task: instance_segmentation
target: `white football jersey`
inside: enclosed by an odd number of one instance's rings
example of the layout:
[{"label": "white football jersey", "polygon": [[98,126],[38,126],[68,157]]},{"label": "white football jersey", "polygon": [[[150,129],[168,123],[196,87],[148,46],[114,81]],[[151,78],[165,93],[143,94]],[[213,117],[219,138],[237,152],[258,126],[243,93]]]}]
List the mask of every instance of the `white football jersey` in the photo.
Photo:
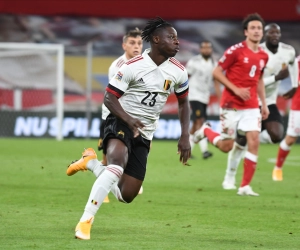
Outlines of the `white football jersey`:
[{"label": "white football jersey", "polygon": [[267,105],[276,104],[278,93],[278,88],[281,81],[275,81],[275,77],[283,67],[288,66],[289,71],[293,87],[295,82],[297,82],[298,75],[297,70],[297,63],[295,60],[295,50],[292,46],[279,42],[277,53],[273,53],[267,48],[266,43],[260,44],[261,48],[268,54],[269,58],[268,62],[264,70],[263,78],[265,86],[265,90],[266,98]]},{"label": "white football jersey", "polygon": [[[112,63],[109,68],[108,74],[108,78],[109,80],[117,73],[119,69],[124,63],[128,61],[124,52],[124,54],[112,62]],[[105,121],[110,112],[108,108],[103,104],[102,105],[102,119]]]},{"label": "white football jersey", "polygon": [[217,64],[211,57],[207,60],[200,55],[196,55],[189,60],[186,65],[186,69],[189,76],[189,101],[198,101],[203,103],[208,104],[210,96],[210,89],[213,83],[213,78],[212,73]]},{"label": "white football jersey", "polygon": [[162,110],[173,88],[178,98],[185,98],[188,94],[188,76],[185,67],[178,62],[175,58],[170,58],[160,65],[156,65],[149,56],[150,49],[146,49],[142,55],[137,56],[130,60],[121,67],[116,75],[111,79],[106,91],[111,93],[118,97],[121,105],[125,111],[131,116],[140,120],[145,126],[144,130],[140,130],[141,135],[148,140],[152,140],[155,130],[157,126],[159,117]]}]

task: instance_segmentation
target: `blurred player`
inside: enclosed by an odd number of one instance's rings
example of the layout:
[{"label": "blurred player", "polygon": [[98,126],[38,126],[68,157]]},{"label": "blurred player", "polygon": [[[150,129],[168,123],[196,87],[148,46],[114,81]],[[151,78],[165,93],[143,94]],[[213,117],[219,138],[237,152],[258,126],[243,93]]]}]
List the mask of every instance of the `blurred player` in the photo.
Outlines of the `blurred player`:
[{"label": "blurred player", "polygon": [[[112,78],[118,71],[121,66],[129,60],[136,56],[140,55],[142,53],[143,43],[141,36],[141,32],[137,27],[136,29],[128,31],[126,35],[124,35],[123,40],[122,47],[125,53],[114,61],[112,63],[109,68],[108,77],[108,79],[112,79]],[[105,121],[110,112],[107,108],[103,102],[102,107],[102,119],[100,129],[100,137],[98,143],[98,149],[100,152],[103,148],[103,140]],[[103,165],[107,165],[106,158],[105,154],[103,154],[103,158],[102,161]]]},{"label": "blurred player", "polygon": [[[297,86],[298,70],[298,66],[295,57],[295,49],[291,46],[280,42],[281,34],[280,28],[276,23],[271,23],[265,27],[265,42],[259,45],[268,54],[269,59],[264,71],[263,78],[266,95],[266,100],[270,114],[267,119],[262,121],[262,131],[260,134],[260,142],[267,143],[277,143],[281,141],[284,135],[284,131],[283,120],[276,105],[279,83],[290,74],[293,88]],[[234,146],[228,156],[228,160],[226,172],[222,185],[224,189],[235,189],[235,177],[239,163],[241,160],[245,152],[245,144],[241,145],[234,144]],[[292,90],[284,95],[285,98],[290,98],[292,93],[296,90]]]},{"label": "blurred player", "polygon": [[[300,88],[299,85],[293,97],[292,102],[291,109],[289,115],[288,125],[287,132],[285,138],[281,141],[278,152],[277,158],[276,165],[273,170],[272,177],[274,181],[282,181],[283,177],[282,168],[286,158],[291,150],[291,146],[296,142],[298,137],[300,137]],[[297,57],[298,61],[299,75],[298,82],[300,86],[300,56]]]},{"label": "blurred player", "polygon": [[[267,104],[270,112],[270,114],[268,118],[262,122],[262,131],[260,135],[260,141],[264,143],[277,143],[281,141],[284,135],[284,129],[282,116],[280,114],[276,105],[279,85],[282,80],[290,76],[293,88],[296,88],[298,84],[298,67],[296,59],[295,50],[292,46],[280,42],[281,34],[280,28],[277,24],[273,23],[265,26],[265,42],[260,45],[269,56],[269,60],[264,73],[264,80]],[[286,95],[293,92],[289,92],[283,96],[287,97],[292,97]]]},{"label": "blurred player", "polygon": [[[259,135],[261,128],[261,119],[267,119],[269,112],[265,98],[265,93],[264,84],[262,79],[263,71],[268,60],[268,55],[259,47],[259,43],[262,39],[264,22],[262,18],[257,14],[251,14],[244,19],[243,23],[244,33],[246,40],[227,49],[213,73],[214,78],[223,84],[225,88],[222,94],[220,118],[222,127],[222,132],[220,134],[212,130],[208,124],[204,124],[201,129],[195,132],[195,141],[200,140],[206,136],[211,143],[224,152],[229,152],[233,147],[235,137],[238,145],[246,140],[248,144],[248,149],[245,155],[244,164],[244,172],[241,184],[237,194],[240,195],[247,195],[258,196],[249,185],[253,177],[257,163],[259,143]],[[258,100],[258,95],[262,102],[260,114]],[[222,71],[226,71],[225,76]]]},{"label": "blurred player", "polygon": [[[217,64],[212,57],[212,53],[213,51],[211,42],[207,41],[200,42],[200,54],[193,57],[187,62],[186,69],[188,73],[189,77],[189,89],[190,87],[189,96],[190,105],[192,113],[191,116],[193,123],[190,132],[190,138],[191,150],[194,146],[193,135],[196,130],[200,129],[207,117],[206,111],[210,96],[210,88],[213,82],[212,72]],[[212,153],[208,151],[207,139],[205,138],[199,142],[200,149],[202,153],[203,158],[206,159],[212,156]],[[219,100],[221,95],[220,84],[214,80],[215,91]]]},{"label": "blurred player", "polygon": [[[95,182],[93,186],[82,216],[75,230],[75,238],[90,240],[90,230],[96,214],[108,192],[112,191],[119,201],[126,203],[132,202],[137,195],[145,177],[147,160],[150,144],[158,122],[159,116],[173,88],[178,99],[180,124],[182,133],[178,142],[178,151],[181,163],[186,164],[191,152],[189,140],[189,125],[188,76],[186,70],[174,57],[180,49],[176,31],[173,26],[162,19],[158,17],[148,22],[142,33],[143,40],[150,43],[151,49],[147,49],[143,54],[130,60],[121,67],[118,72],[111,80],[106,90],[104,103],[111,112],[106,121],[103,142],[103,149],[106,154],[108,165]],[[95,158],[88,156],[82,159],[88,163]]]}]

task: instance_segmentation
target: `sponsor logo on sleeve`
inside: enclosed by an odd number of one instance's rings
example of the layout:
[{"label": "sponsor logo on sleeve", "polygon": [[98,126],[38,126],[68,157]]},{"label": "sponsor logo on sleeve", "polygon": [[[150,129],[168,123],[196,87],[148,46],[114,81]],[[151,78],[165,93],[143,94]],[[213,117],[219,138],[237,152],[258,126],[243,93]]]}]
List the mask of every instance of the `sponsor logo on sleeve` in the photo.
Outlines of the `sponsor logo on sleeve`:
[{"label": "sponsor logo on sleeve", "polygon": [[188,85],[188,81],[185,82],[179,85],[179,88],[182,88]]},{"label": "sponsor logo on sleeve", "polygon": [[119,81],[121,81],[123,76],[123,74],[119,71],[116,75],[115,79]]}]

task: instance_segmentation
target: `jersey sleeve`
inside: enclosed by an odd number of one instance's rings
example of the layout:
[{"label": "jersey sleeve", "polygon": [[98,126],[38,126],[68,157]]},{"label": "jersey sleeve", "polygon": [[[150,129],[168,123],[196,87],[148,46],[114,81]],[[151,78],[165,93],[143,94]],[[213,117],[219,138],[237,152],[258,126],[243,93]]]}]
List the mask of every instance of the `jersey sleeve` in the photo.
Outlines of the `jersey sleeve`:
[{"label": "jersey sleeve", "polygon": [[118,68],[113,64],[109,67],[108,74],[108,78],[109,80],[113,78],[112,77],[118,72],[116,72]]},{"label": "jersey sleeve", "polygon": [[178,98],[183,98],[187,96],[188,94],[189,85],[188,82],[188,77],[187,72],[188,71],[184,70],[180,78],[177,83],[174,87],[175,94],[177,97]]},{"label": "jersey sleeve", "polygon": [[293,88],[297,88],[298,86],[298,80],[299,72],[298,63],[295,57],[294,56],[294,61],[293,63],[288,65],[288,69],[290,74],[291,84]]},{"label": "jersey sleeve", "polygon": [[108,85],[106,89],[106,91],[111,93],[115,95],[118,98],[120,98],[125,92],[128,88],[130,83],[133,82],[134,78],[134,76],[130,68],[127,64],[123,64],[121,68],[119,70],[110,80]]},{"label": "jersey sleeve", "polygon": [[218,65],[222,67],[223,70],[225,70],[227,69],[237,61],[238,52],[234,46],[233,46],[228,49],[227,49],[221,58],[219,59],[218,64]]}]

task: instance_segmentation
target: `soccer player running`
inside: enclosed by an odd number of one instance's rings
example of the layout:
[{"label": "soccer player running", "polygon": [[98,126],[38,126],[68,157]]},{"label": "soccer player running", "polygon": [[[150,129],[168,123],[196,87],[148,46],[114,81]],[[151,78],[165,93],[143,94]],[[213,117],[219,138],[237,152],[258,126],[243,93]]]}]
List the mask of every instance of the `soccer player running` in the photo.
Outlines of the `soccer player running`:
[{"label": "soccer player running", "polygon": [[[193,121],[192,126],[190,130],[190,139],[191,149],[192,151],[195,144],[193,140],[193,135],[196,130],[200,129],[203,124],[207,118],[207,114],[206,112],[210,97],[210,88],[214,82],[214,85],[216,94],[219,100],[221,96],[221,92],[220,85],[217,81],[213,80],[212,73],[217,64],[212,57],[212,53],[213,51],[211,42],[207,41],[202,41],[200,44],[200,54],[194,56],[187,62],[186,67],[189,77],[189,98],[191,110],[192,112],[191,117]],[[202,157],[206,159],[212,156],[212,153],[208,151],[208,146],[207,139],[205,138],[199,142],[200,149],[202,153]]]},{"label": "soccer player running", "polygon": [[[288,126],[285,138],[282,140],[279,146],[277,157],[276,165],[273,170],[272,176],[274,181],[282,181],[283,177],[282,168],[286,158],[288,155],[291,149],[292,145],[296,142],[298,137],[300,137],[300,87],[298,87],[293,97],[290,111],[289,115]],[[298,56],[298,64],[299,74],[298,83],[300,86],[300,56]],[[276,178],[273,177],[275,176]]]},{"label": "soccer player running", "polygon": [[[112,79],[113,77],[118,71],[122,65],[132,58],[141,54],[143,46],[143,43],[140,30],[138,28],[130,30],[123,36],[123,40],[122,47],[125,53],[110,64],[108,75],[108,79]],[[80,170],[89,170],[93,172],[97,178],[104,170],[104,166],[107,166],[106,154],[103,154],[102,162],[97,160],[97,155],[93,148],[88,148],[83,151],[81,159],[70,164],[67,170],[67,174],[70,175],[76,174],[75,173]],[[102,107],[102,112],[100,130],[100,134],[97,147],[100,152],[103,148],[103,140],[105,123],[106,119],[110,112],[103,102]],[[104,199],[104,203],[108,203],[109,199],[108,196]],[[139,194],[143,193],[143,188],[141,187]],[[92,161],[88,161],[92,159]]]},{"label": "soccer player running", "polygon": [[106,121],[103,142],[103,150],[107,158],[107,166],[94,183],[82,216],[75,230],[75,238],[90,240],[90,230],[96,214],[108,192],[112,191],[119,200],[125,203],[131,203],[137,195],[145,177],[147,160],[150,144],[158,122],[159,116],[173,88],[178,99],[180,124],[182,133],[178,142],[178,148],[179,158],[182,163],[186,164],[191,152],[189,140],[189,123],[188,76],[186,70],[174,57],[179,50],[179,43],[176,31],[171,24],[158,17],[149,21],[142,32],[142,39],[150,43],[150,49],[145,50],[143,54],[130,60],[121,67],[118,72],[111,80],[106,90],[104,103],[110,111]]},{"label": "soccer player running", "polygon": [[[298,84],[298,68],[295,55],[295,49],[290,45],[280,42],[281,34],[280,28],[276,23],[271,23],[266,26],[264,30],[265,32],[265,42],[259,45],[268,55],[269,59],[263,74],[263,79],[265,87],[266,96],[266,100],[270,113],[267,119],[262,121],[262,131],[260,134],[260,142],[265,143],[277,143],[281,141],[284,135],[283,119],[276,105],[278,90],[280,82],[290,74],[292,85],[295,88]],[[238,166],[246,150],[246,141],[245,144],[234,144],[233,149],[229,152],[226,173],[222,185],[224,189],[235,189],[235,177]],[[280,171],[273,170],[273,179],[280,179]],[[291,98],[293,93],[296,91],[293,89],[284,95],[285,98]]]},{"label": "soccer player running", "polygon": [[[263,33],[264,20],[257,13],[248,15],[243,22],[244,34],[246,38],[243,42],[232,46],[226,50],[219,62],[213,73],[214,78],[226,86],[222,94],[220,117],[222,128],[221,134],[212,130],[209,125],[205,123],[194,135],[195,141],[200,140],[206,136],[211,143],[224,152],[229,152],[233,147],[235,139],[237,144],[241,146],[241,141],[247,141],[248,149],[245,155],[243,179],[237,193],[239,195],[244,195],[259,196],[251,188],[250,183],[253,177],[257,163],[259,143],[259,135],[261,128],[261,119],[267,119],[269,112],[265,98],[265,91],[262,77],[264,68],[268,60],[268,56],[259,46]],[[260,112],[258,101],[258,96],[262,103]],[[222,71],[226,71],[225,76]]]}]

